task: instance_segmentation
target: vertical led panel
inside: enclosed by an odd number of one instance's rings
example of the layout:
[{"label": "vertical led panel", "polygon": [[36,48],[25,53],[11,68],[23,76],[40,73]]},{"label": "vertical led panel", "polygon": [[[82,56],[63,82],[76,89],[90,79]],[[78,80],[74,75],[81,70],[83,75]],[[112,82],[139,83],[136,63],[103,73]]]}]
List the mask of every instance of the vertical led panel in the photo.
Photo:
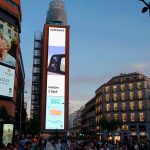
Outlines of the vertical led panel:
[{"label": "vertical led panel", "polygon": [[48,52],[47,71],[47,81],[46,100],[46,114],[45,125],[45,129],[55,130],[56,129],[64,129],[64,116],[65,112],[64,108],[65,98],[65,54],[66,34],[66,28],[50,27],[49,26],[48,41]]}]

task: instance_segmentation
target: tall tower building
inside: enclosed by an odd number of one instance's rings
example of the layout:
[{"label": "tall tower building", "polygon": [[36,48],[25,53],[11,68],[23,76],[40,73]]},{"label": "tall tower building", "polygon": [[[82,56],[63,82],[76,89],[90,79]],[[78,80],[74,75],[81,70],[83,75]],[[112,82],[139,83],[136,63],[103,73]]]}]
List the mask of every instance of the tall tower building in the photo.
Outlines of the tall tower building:
[{"label": "tall tower building", "polygon": [[[35,44],[34,45],[34,62],[39,62],[39,64],[33,64],[33,73],[36,69],[40,74],[33,75],[32,88],[31,112],[31,117],[36,117],[41,118],[41,128],[42,132],[49,132],[53,133],[57,130],[62,132],[67,130],[68,128],[69,101],[69,27],[67,24],[67,19],[64,4],[61,0],[52,0],[49,5],[49,10],[48,8],[46,22],[44,26],[43,34],[38,42],[35,36],[35,43],[42,47],[43,48],[39,48],[38,57],[35,57]],[[35,96],[37,92],[38,97],[36,100]],[[35,85],[35,81],[39,83]]]},{"label": "tall tower building", "polygon": [[42,63],[41,65],[42,59],[42,32],[35,32],[34,37],[34,46],[33,57],[33,61],[32,78],[32,84],[31,101],[31,105],[30,118],[36,118],[40,119],[40,110],[41,100],[40,102],[41,94],[41,77],[42,73],[41,75]]},{"label": "tall tower building", "polygon": [[55,25],[59,26],[62,25],[67,25],[67,20],[66,13],[64,7],[64,3],[60,0],[54,0],[50,2],[49,6],[49,10],[47,12],[46,24]]}]

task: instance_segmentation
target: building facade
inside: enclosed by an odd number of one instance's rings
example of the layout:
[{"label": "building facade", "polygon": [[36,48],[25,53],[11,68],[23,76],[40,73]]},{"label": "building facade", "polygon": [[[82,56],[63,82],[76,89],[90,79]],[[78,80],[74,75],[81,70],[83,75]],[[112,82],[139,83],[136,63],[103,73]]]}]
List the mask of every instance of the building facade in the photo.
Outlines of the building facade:
[{"label": "building facade", "polygon": [[32,84],[31,101],[31,109],[30,114],[31,112],[30,117],[33,118],[31,119],[36,118],[40,119],[40,113],[41,109],[40,111],[41,99],[41,80],[42,60],[42,33],[40,32],[35,32],[34,39],[34,44],[33,61],[32,78]]},{"label": "building facade", "polygon": [[[5,118],[2,114],[1,119],[1,123],[4,124],[13,124],[13,131],[14,129],[16,134],[22,133],[23,130],[21,130],[25,127],[26,115],[26,108],[24,104],[24,93],[25,75],[24,68],[21,51],[20,46],[20,38],[19,34],[21,33],[21,22],[22,16],[21,11],[20,0],[1,0],[0,3],[0,45],[1,49],[0,60],[0,89],[1,87],[0,96],[0,108],[4,108],[6,113],[8,117]],[[6,43],[6,48],[4,48],[5,46],[5,41]],[[5,139],[0,139],[3,140]]]},{"label": "building facade", "polygon": [[71,130],[75,128],[74,123],[74,121],[77,117],[77,111],[74,112],[69,115],[69,130]]},{"label": "building facade", "polygon": [[113,136],[114,140],[126,139],[143,140],[150,139],[150,115],[149,117],[150,109],[150,78],[149,78],[142,74],[136,72],[134,73],[125,74],[121,74],[118,76],[114,77],[109,81],[96,90],[96,115],[97,133],[98,131],[102,137],[103,134],[100,130],[99,126],[99,122],[102,118],[106,118],[109,120],[118,120],[122,121],[122,128],[112,133],[109,133],[109,136]]},{"label": "building facade", "polygon": [[96,104],[96,100],[95,97],[93,98],[85,104],[85,106],[81,113],[81,132],[86,136],[88,137],[86,138],[94,138],[96,129],[96,118],[95,120],[96,113],[95,108]]}]

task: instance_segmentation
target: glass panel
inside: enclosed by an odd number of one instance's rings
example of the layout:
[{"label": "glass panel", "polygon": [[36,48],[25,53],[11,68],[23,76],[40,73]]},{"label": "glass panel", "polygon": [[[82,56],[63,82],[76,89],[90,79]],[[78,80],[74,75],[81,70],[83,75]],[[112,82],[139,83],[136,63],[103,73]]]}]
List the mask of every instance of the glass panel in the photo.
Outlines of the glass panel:
[{"label": "glass panel", "polygon": [[122,121],[125,122],[127,121],[127,114],[122,114]]},{"label": "glass panel", "polygon": [[125,93],[121,93],[121,99],[124,100],[125,100]]},{"label": "glass panel", "polygon": [[133,92],[130,92],[130,100],[133,100],[134,96]]},{"label": "glass panel", "polygon": [[106,94],[106,101],[109,101],[110,99],[110,95],[108,94]]},{"label": "glass panel", "polygon": [[133,90],[133,84],[129,84],[129,89],[132,90]]},{"label": "glass panel", "polygon": [[114,101],[117,101],[117,94],[114,94]]},{"label": "glass panel", "polygon": [[122,109],[124,112],[125,108],[125,103],[122,103]]},{"label": "glass panel", "polygon": [[142,91],[138,91],[138,99],[142,99]]},{"label": "glass panel", "polygon": [[121,91],[124,91],[125,90],[125,86],[123,85],[121,85]]},{"label": "glass panel", "polygon": [[113,86],[113,91],[116,92],[117,90],[117,86]]},{"label": "glass panel", "polygon": [[139,109],[142,110],[143,108],[143,102],[141,101],[139,101]]},{"label": "glass panel", "polygon": [[131,122],[135,122],[135,113],[131,113],[131,117],[130,115],[131,119]]},{"label": "glass panel", "polygon": [[114,111],[117,111],[118,109],[118,104],[116,103],[114,103]]},{"label": "glass panel", "polygon": [[134,102],[130,102],[130,110],[134,110]]}]

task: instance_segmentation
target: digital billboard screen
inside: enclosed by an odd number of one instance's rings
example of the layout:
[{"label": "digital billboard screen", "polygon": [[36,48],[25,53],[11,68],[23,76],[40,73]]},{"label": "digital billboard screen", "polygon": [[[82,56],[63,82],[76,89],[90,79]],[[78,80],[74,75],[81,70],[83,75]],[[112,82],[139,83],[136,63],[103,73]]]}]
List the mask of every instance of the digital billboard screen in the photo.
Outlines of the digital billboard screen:
[{"label": "digital billboard screen", "polygon": [[3,124],[3,130],[2,143],[5,145],[9,144],[7,143],[12,143],[13,137],[13,133],[14,125],[12,124]]},{"label": "digital billboard screen", "polygon": [[16,57],[16,50],[18,46],[18,34],[17,29],[13,26],[4,21],[0,20],[0,88],[1,88],[0,92],[0,96],[5,97],[13,98],[14,84],[15,69]]},{"label": "digital billboard screen", "polygon": [[48,53],[47,72],[47,91],[46,96],[46,112],[45,129],[55,130],[56,129],[64,129],[64,117],[65,89],[65,53],[66,33],[66,28],[50,27],[49,26],[48,43]]},{"label": "digital billboard screen", "polygon": [[0,93],[0,95],[3,95],[9,97],[13,97],[14,85],[14,81],[15,71],[14,69],[3,66],[0,66],[0,90],[1,88]]}]

